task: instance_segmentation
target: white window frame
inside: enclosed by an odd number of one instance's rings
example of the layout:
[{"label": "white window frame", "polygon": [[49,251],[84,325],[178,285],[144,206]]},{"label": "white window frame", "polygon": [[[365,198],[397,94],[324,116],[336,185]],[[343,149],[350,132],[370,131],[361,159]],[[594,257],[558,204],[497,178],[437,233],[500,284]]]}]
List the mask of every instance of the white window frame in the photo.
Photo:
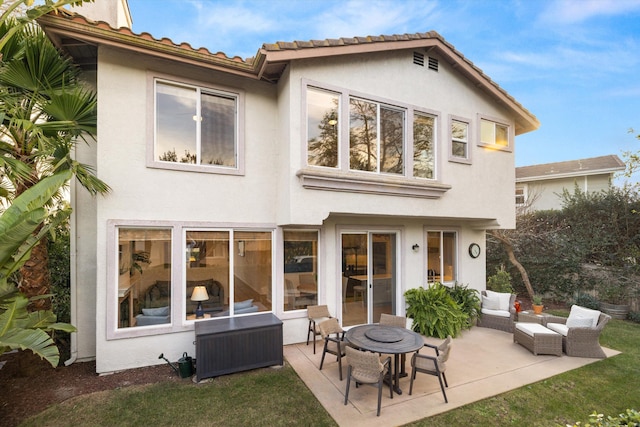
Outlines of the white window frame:
[{"label": "white window frame", "polygon": [[[440,237],[440,249],[438,270],[437,270],[439,281],[443,284],[454,284],[458,279],[460,259],[459,253],[460,239],[460,231],[456,229],[449,229],[451,228],[442,229],[429,227],[424,229],[425,250],[427,257],[425,260],[425,268],[424,272],[426,276],[425,282],[429,283],[433,283],[433,281],[429,282],[429,276],[430,265],[428,261],[428,251],[429,247],[428,242],[428,233],[439,233]],[[452,281],[444,281],[442,271],[444,266],[443,247],[443,237],[444,233],[453,233],[455,236],[454,243],[455,247],[453,249],[454,262],[452,274],[454,278]]]},{"label": "white window frame", "polygon": [[[297,173],[303,187],[333,191],[387,195],[395,195],[421,198],[438,199],[452,187],[440,181],[439,148],[441,142],[440,130],[441,113],[417,106],[377,97],[343,88],[301,78],[301,104],[300,163],[301,168]],[[352,97],[362,99],[403,111],[404,115],[403,167],[404,171],[403,175],[396,174],[351,170],[349,166],[349,101]],[[335,168],[309,165],[307,161],[308,155],[308,135],[307,102],[306,95],[308,87],[319,90],[324,90],[338,94],[340,98],[339,119],[339,166]],[[433,116],[435,120],[434,144],[436,153],[435,158],[434,175],[432,179],[413,176],[413,111]]]},{"label": "white window frame", "polygon": [[[449,115],[448,126],[448,158],[450,162],[468,164],[472,164],[472,150],[471,150],[473,138],[472,128],[470,119],[461,116]],[[466,145],[466,157],[456,156],[453,153],[453,144],[454,140],[453,136],[452,127],[454,121],[466,124],[467,126],[467,141],[457,140],[454,142],[464,142]]]},{"label": "white window frame", "polygon": [[[186,319],[186,285],[186,278],[185,257],[186,247],[185,238],[187,231],[229,231],[231,250],[233,252],[234,232],[264,232],[271,233],[271,249],[272,253],[270,293],[274,294],[274,279],[276,275],[277,262],[276,249],[276,225],[266,224],[247,225],[243,224],[226,224],[222,226],[210,223],[175,221],[113,220],[108,220],[107,225],[107,258],[106,291],[107,311],[106,318],[107,340],[157,335],[193,330],[195,321]],[[118,247],[119,243],[118,232],[119,228],[128,228],[171,229],[171,301],[170,306],[171,322],[164,324],[118,328],[119,297],[118,293],[119,265]],[[242,314],[238,316],[249,316],[275,312],[275,302],[272,297],[271,310]],[[234,272],[233,257],[229,262],[231,285]],[[233,303],[234,291],[230,285],[228,299]],[[229,305],[230,317],[234,317],[232,304]]]},{"label": "white window frame", "polygon": [[[515,191],[515,202],[517,207],[523,206],[526,205],[528,196],[528,186],[525,184],[516,184]],[[518,196],[522,197],[522,202],[518,202]],[[519,190],[523,191],[521,195],[518,194],[518,190]]]},{"label": "white window frame", "polygon": [[[513,142],[514,138],[513,131],[513,126],[504,120],[497,118],[481,114],[478,114],[477,126],[478,138],[478,146],[506,152],[513,152]],[[495,130],[496,126],[501,126],[506,128],[507,132],[507,145],[497,144],[495,139],[496,132]],[[483,123],[493,125],[492,139],[484,142],[482,139],[482,129]]]},{"label": "white window frame", "polygon": [[[244,128],[245,118],[244,114],[245,106],[245,94],[242,90],[216,85],[208,84],[204,82],[156,73],[149,73],[147,77],[148,95],[148,104],[147,145],[146,166],[150,168],[230,175],[245,175],[244,155],[245,149],[245,133]],[[156,82],[196,89],[198,95],[203,92],[235,99],[236,107],[235,127],[236,131],[235,139],[236,161],[235,167],[216,165],[189,164],[185,163],[160,161],[156,159],[156,114],[157,110],[156,99]],[[200,137],[198,134],[196,144],[198,152],[200,147]]]},{"label": "white window frame", "polygon": [[320,266],[323,262],[322,252],[322,232],[320,228],[312,227],[308,228],[302,227],[285,227],[278,229],[278,252],[276,258],[275,256],[278,271],[277,275],[282,278],[277,279],[278,286],[277,291],[278,299],[272,303],[279,318],[284,319],[306,317],[307,309],[305,308],[290,310],[284,309],[286,295],[284,269],[284,235],[285,231],[302,232],[313,232],[317,233],[317,256],[316,263],[317,303],[319,304],[321,300],[321,289],[324,290],[319,284],[323,283],[322,278],[324,269]]}]

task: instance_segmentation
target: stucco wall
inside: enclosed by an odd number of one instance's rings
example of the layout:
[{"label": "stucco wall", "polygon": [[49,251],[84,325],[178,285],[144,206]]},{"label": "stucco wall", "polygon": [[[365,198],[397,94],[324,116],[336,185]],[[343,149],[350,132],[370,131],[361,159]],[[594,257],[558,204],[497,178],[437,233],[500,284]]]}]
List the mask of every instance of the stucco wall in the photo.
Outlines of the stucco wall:
[{"label": "stucco wall", "polygon": [[[95,206],[79,207],[78,215],[85,215],[78,233],[89,238],[82,260],[94,264],[78,270],[78,282],[86,283],[88,292],[79,296],[78,306],[84,307],[83,316],[94,316],[95,337],[84,327],[79,340],[95,341],[98,373],[160,363],[157,356],[162,353],[171,360],[179,358],[184,351],[195,353],[193,325],[174,318],[178,326],[169,333],[108,340],[108,319],[114,319],[116,308],[107,302],[116,293],[108,260],[115,255],[107,253],[110,221],[190,221],[211,226],[261,226],[268,229],[289,225],[319,225],[321,230],[319,284],[319,302],[328,304],[333,313],[340,313],[340,232],[344,230],[388,230],[398,233],[400,295],[407,289],[424,284],[425,230],[444,229],[457,231],[458,281],[477,289],[485,289],[484,227],[494,219],[504,228],[514,227],[514,152],[492,151],[470,144],[472,165],[448,162],[447,122],[449,114],[470,118],[472,135],[476,135],[478,112],[511,122],[507,116],[474,87],[461,78],[442,60],[438,74],[412,65],[410,52],[344,59],[329,67],[326,61],[304,61],[289,68],[277,85],[201,70],[100,47],[97,86],[99,95],[98,140],[95,156],[98,175],[114,189],[107,197],[96,199]],[[440,181],[453,187],[437,200],[303,189],[296,174],[303,165],[304,140],[301,95],[303,78],[357,90],[365,94],[437,111],[440,115],[438,163]],[[153,76],[198,82],[203,85],[245,91],[245,174],[240,176],[174,171],[146,167],[145,160],[152,132],[153,92],[149,83]],[[284,322],[285,344],[306,340],[307,317],[305,312],[285,313],[281,312],[283,273],[276,267],[273,291],[276,313]],[[477,259],[470,258],[466,250],[472,241],[481,244],[483,254]],[[396,308],[399,313],[405,312],[400,298]],[[417,253],[410,249],[416,242],[422,247]],[[281,265],[280,254],[275,251],[276,266]]]},{"label": "stucco wall", "polygon": [[572,195],[576,187],[585,192],[597,192],[608,189],[612,183],[609,174],[587,176],[573,177],[526,182],[527,188],[527,199],[532,201],[531,208],[535,210],[562,209],[562,194],[565,189]]}]

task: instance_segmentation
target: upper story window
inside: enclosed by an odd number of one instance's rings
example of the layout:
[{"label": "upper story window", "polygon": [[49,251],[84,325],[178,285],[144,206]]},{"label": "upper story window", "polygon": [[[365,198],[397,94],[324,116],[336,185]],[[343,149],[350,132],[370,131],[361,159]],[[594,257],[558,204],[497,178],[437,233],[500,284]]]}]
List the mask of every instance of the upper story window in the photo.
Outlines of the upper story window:
[{"label": "upper story window", "polygon": [[175,169],[232,174],[243,174],[241,159],[241,133],[239,129],[242,96],[237,93],[159,79],[154,79],[155,102],[153,158],[149,166],[170,169]]},{"label": "upper story window", "polygon": [[421,113],[414,113],[413,128],[413,176],[419,178],[435,179],[435,127],[436,117]]},{"label": "upper story window", "polygon": [[309,165],[316,166],[331,167],[335,168],[338,167],[339,155],[339,102],[340,98],[338,94],[314,88],[308,88],[307,93],[307,161]]},{"label": "upper story window", "polygon": [[404,171],[403,156],[405,135],[404,128],[404,111],[393,108],[374,102],[356,98],[350,98],[350,107],[349,137],[350,143],[350,170],[387,173],[403,175]]},{"label": "upper story window", "polygon": [[510,129],[509,125],[485,118],[480,117],[479,123],[480,123],[480,145],[506,151],[510,151]]},{"label": "upper story window", "polygon": [[450,122],[450,151],[449,160],[459,162],[470,163],[470,159],[469,142],[470,138],[469,131],[469,121],[463,119],[451,117]]},{"label": "upper story window", "polygon": [[[308,166],[334,168],[358,172],[367,172],[436,180],[435,149],[437,142],[435,129],[438,115],[419,112],[409,105],[403,106],[393,105],[373,99],[353,96],[345,89],[325,89],[308,85],[306,89],[306,161]],[[413,127],[409,129],[407,125],[407,116],[413,119]],[[413,167],[404,165],[413,157]],[[413,133],[413,143],[409,142]]]}]

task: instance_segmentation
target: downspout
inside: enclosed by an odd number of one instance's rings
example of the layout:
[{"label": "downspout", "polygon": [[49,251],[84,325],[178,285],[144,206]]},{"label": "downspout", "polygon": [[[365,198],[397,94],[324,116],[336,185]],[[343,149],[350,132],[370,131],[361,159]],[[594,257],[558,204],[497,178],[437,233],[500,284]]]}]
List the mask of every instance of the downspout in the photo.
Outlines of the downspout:
[{"label": "downspout", "polygon": [[[76,262],[77,258],[76,241],[76,235],[77,231],[76,226],[76,210],[73,208],[70,218],[70,309],[71,325],[77,325],[77,266]],[[70,358],[64,362],[65,366],[69,366],[77,360],[77,332],[71,333],[70,354]],[[70,194],[70,200],[72,208],[76,206],[76,189],[77,185],[75,179],[71,178],[69,190]]]}]

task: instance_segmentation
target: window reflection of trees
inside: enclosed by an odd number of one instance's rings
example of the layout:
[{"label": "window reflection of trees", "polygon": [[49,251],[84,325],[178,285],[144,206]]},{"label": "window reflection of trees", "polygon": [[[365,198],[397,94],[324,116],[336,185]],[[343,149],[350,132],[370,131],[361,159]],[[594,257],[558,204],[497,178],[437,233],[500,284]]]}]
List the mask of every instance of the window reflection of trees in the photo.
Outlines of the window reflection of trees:
[{"label": "window reflection of trees", "polygon": [[308,163],[315,166],[336,167],[338,164],[338,106],[338,97],[331,99],[333,107],[325,111],[321,121],[317,126],[320,132],[318,136],[309,139],[308,144]]},{"label": "window reflection of trees", "polygon": [[414,129],[414,169],[413,173],[414,177],[434,179],[434,124],[435,120],[433,117],[416,114],[414,117],[414,121],[413,125]]},{"label": "window reflection of trees", "polygon": [[357,99],[350,99],[350,168],[354,170],[369,171],[377,171],[377,104]]}]

